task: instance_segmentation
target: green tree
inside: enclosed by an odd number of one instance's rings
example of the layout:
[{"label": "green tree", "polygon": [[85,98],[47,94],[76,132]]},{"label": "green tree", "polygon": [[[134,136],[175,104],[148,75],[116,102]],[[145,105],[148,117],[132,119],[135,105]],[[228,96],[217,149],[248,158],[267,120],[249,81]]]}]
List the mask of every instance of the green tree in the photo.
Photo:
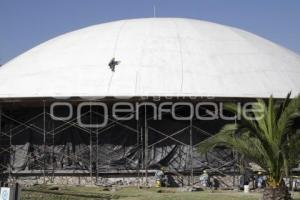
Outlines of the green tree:
[{"label": "green tree", "polygon": [[[300,95],[292,99],[290,92],[285,100],[275,100],[271,97],[267,100],[258,99],[256,103],[252,104],[252,108],[247,115],[243,114],[241,118],[235,123],[227,124],[215,135],[202,142],[199,146],[199,151],[203,154],[211,150],[215,147],[226,147],[235,150],[244,156],[248,160],[257,164],[267,172],[267,186],[264,191],[263,196],[263,200],[271,199],[282,200],[291,199],[290,193],[285,185],[283,178],[288,177],[291,170],[299,163],[300,159]],[[241,110],[237,104],[229,103],[224,106],[226,110],[238,114]]]}]

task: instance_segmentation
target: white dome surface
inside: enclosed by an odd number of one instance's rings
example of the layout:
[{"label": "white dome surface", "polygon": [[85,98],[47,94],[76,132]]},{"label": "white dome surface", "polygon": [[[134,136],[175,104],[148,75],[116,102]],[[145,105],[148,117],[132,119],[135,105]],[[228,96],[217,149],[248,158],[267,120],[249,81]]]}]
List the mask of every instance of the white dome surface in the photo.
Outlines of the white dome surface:
[{"label": "white dome surface", "polygon": [[[299,55],[265,39],[245,31],[235,28],[198,20],[175,18],[148,18],[142,19],[122,20],[93,26],[65,34],[50,40],[28,51],[9,62],[0,68],[0,98],[45,97],[92,97],[115,96],[178,96],[219,97],[268,97],[272,94],[279,98],[285,97],[290,90],[295,95],[300,92],[300,59]],[[108,64],[113,57],[121,63],[116,66],[115,72],[111,71]]]}]

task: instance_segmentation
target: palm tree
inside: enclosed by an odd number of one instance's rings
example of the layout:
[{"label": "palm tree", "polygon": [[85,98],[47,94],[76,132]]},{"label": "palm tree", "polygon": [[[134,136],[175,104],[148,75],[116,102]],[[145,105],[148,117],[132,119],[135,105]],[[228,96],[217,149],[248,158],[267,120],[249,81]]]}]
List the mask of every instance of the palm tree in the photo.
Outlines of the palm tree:
[{"label": "palm tree", "polygon": [[[290,99],[290,92],[285,100],[275,100],[271,97],[267,100],[258,99],[253,106],[246,117],[244,113],[236,123],[231,123],[226,125],[215,135],[202,142],[199,146],[199,151],[203,154],[211,150],[215,147],[225,147],[233,149],[244,156],[248,160],[257,164],[267,172],[267,186],[263,193],[263,199],[282,200],[291,199],[290,193],[285,185],[283,178],[289,176],[289,173],[300,161],[300,94],[296,98]],[[240,110],[239,106],[233,103],[229,103],[224,106],[226,110],[237,114]],[[250,120],[249,116],[253,117]]]}]

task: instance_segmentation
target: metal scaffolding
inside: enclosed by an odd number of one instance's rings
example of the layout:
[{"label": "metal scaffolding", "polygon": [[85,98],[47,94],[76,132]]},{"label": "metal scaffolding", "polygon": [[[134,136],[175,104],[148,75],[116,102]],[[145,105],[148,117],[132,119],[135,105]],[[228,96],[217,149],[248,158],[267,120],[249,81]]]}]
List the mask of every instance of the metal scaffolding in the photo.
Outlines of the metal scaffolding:
[{"label": "metal scaffolding", "polygon": [[[75,118],[68,120],[62,120],[58,123],[52,119],[49,109],[49,102],[43,100],[38,112],[34,113],[29,117],[16,118],[13,111],[10,107],[3,109],[3,105],[0,105],[0,169],[2,172],[2,179],[30,174],[43,177],[44,184],[49,180],[54,180],[55,176],[64,175],[89,176],[93,184],[100,184],[99,179],[104,175],[113,173],[113,169],[103,168],[107,165],[100,166],[100,161],[103,163],[111,161],[114,152],[103,152],[101,146],[101,139],[111,129],[116,126],[126,130],[136,138],[135,143],[131,148],[137,148],[136,154],[139,159],[135,160],[125,156],[124,169],[115,171],[115,173],[122,174],[130,173],[144,180],[144,184],[147,184],[149,176],[155,168],[153,164],[156,158],[154,154],[157,152],[161,155],[166,155],[173,151],[164,147],[164,143],[171,144],[172,148],[181,153],[174,157],[166,158],[166,163],[172,163],[167,166],[169,171],[179,179],[188,176],[188,182],[183,184],[193,185],[196,182],[194,176],[202,171],[195,166],[195,162],[204,162],[196,157],[198,143],[194,141],[195,135],[200,134],[205,138],[213,135],[195,124],[196,119],[191,119],[186,122],[182,122],[179,128],[167,127],[158,128],[150,115],[148,115],[148,109],[146,103],[143,110],[138,110],[138,119],[135,120],[134,125],[128,125],[127,122],[116,120],[110,116],[108,118],[108,125],[102,128],[88,128],[80,126]],[[232,158],[232,151],[226,152],[213,152],[208,155],[211,159],[206,159],[208,168],[213,172],[225,175],[230,167],[236,164],[237,157]],[[65,131],[71,127],[88,138],[88,143],[79,144],[77,148],[67,140],[64,144],[55,145],[58,139]],[[18,136],[25,131],[33,132],[41,144],[38,144],[34,147],[38,154],[32,152],[31,146],[18,146]],[[81,117],[89,119],[91,125],[96,118],[104,118],[103,114],[94,109],[90,104],[88,111],[81,113]],[[22,160],[26,159],[26,168],[19,170],[14,170],[13,165],[18,165],[18,159]],[[59,165],[72,165],[71,170],[64,170],[60,169]],[[157,165],[166,165],[162,162]],[[158,136],[153,140],[153,135]],[[131,165],[136,167],[132,170]]]}]

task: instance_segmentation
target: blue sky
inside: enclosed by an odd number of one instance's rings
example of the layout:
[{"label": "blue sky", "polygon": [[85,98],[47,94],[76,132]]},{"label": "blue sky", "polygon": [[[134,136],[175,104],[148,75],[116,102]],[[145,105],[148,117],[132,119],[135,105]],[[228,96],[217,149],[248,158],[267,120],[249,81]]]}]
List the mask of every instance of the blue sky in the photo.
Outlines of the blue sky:
[{"label": "blue sky", "polygon": [[91,25],[126,18],[132,18],[153,17],[153,4],[156,8],[157,17],[184,17],[200,19],[238,27],[262,36],[294,51],[300,53],[300,0],[0,0],[0,63],[4,63],[35,46],[47,40],[64,33]]}]

